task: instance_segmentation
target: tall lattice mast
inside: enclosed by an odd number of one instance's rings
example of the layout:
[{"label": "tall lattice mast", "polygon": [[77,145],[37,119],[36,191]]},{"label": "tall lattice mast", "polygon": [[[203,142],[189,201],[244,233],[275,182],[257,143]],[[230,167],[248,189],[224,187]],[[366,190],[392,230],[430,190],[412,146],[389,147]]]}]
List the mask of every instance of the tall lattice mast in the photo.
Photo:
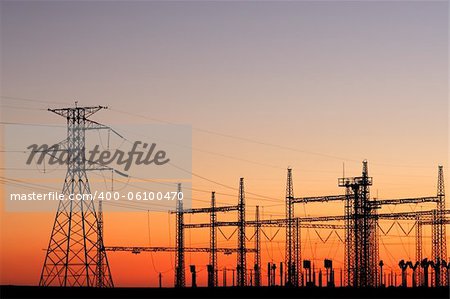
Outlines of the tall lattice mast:
[{"label": "tall lattice mast", "polygon": [[246,286],[246,254],[246,247],[245,224],[245,202],[244,183],[244,179],[240,177],[239,192],[238,215],[238,243],[237,266],[237,285],[241,287]]},{"label": "tall lattice mast", "polygon": [[211,278],[210,285],[214,286],[218,286],[217,263],[217,229],[216,225],[217,219],[216,205],[215,192],[212,192],[211,197],[211,202],[210,225],[211,223],[210,232],[210,249],[211,249],[209,258],[209,262],[212,268]]},{"label": "tall lattice mast", "polygon": [[[433,215],[432,230],[432,258],[435,263],[445,261],[447,261],[446,233],[445,226],[445,196],[444,179],[443,166],[438,166],[437,198],[438,197],[437,209]],[[436,286],[441,284],[446,285],[446,274],[444,271],[440,271],[439,277],[437,277],[438,281],[435,282]]]},{"label": "tall lattice mast", "polygon": [[[39,285],[44,286],[80,286],[95,287],[113,286],[105,251],[101,249],[103,245],[102,236],[99,232],[99,224],[93,200],[63,200],[59,203],[42,270]],[[67,138],[64,142],[60,143],[61,151],[65,151],[67,155],[67,171],[62,191],[66,197],[71,194],[90,194],[90,187],[86,173],[87,167],[85,155],[85,133],[86,129],[104,128],[106,127],[88,119],[93,114],[106,107],[99,106],[93,107],[76,107],[48,110],[67,119]]]},{"label": "tall lattice mast", "polygon": [[[415,251],[416,262],[417,262],[421,263],[423,258],[422,245],[422,237],[423,231],[422,227],[421,218],[420,216],[416,216],[416,228],[415,241],[415,245],[416,253]],[[422,272],[423,272],[421,267],[416,268],[416,274],[415,278],[417,287],[418,286],[422,286],[423,283],[422,278]]]},{"label": "tall lattice mast", "polygon": [[288,167],[287,172],[286,197],[286,233],[285,257],[286,273],[287,273],[286,280],[286,286],[293,286],[294,270],[294,256],[293,229],[293,225],[294,207],[292,201],[294,196],[293,191],[292,169]]},{"label": "tall lattice mast", "polygon": [[260,221],[259,206],[256,206],[255,223],[256,221],[255,230],[255,250],[256,248],[255,257],[255,264],[254,268],[255,272],[255,286],[257,287],[261,286],[261,243],[260,239],[261,227]]},{"label": "tall lattice mast", "polygon": [[368,164],[366,160],[363,163],[362,176],[358,177],[344,178],[339,179],[338,184],[341,187],[345,187],[347,196],[345,213],[346,223],[349,227],[346,231],[346,271],[347,285],[355,287],[365,287],[370,286],[372,287],[377,285],[377,261],[378,257],[377,228],[376,205],[370,199],[369,188],[372,184],[372,177],[368,177]]},{"label": "tall lattice mast", "polygon": [[[185,274],[184,241],[184,218],[183,201],[178,199],[176,210],[176,244],[175,267],[175,287],[185,287]],[[181,193],[181,184],[178,184],[178,192]]]},{"label": "tall lattice mast", "polygon": [[108,259],[106,253],[104,244],[103,231],[103,215],[102,200],[100,200],[98,204],[98,240],[99,248],[98,252],[97,271],[98,274],[97,279],[97,287],[114,287],[112,276],[110,271]]}]

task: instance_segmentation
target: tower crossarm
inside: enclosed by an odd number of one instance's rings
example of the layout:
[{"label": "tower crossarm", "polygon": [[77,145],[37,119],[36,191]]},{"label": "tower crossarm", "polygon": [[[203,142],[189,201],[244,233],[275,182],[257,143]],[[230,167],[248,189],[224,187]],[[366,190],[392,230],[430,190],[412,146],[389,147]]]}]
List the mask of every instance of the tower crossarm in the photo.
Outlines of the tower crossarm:
[{"label": "tower crossarm", "polygon": [[[429,220],[427,221],[420,221],[420,225],[431,225],[435,224],[435,221]],[[442,224],[450,224],[450,219],[444,219],[443,221],[442,219]]]},{"label": "tower crossarm", "polygon": [[108,107],[104,106],[91,106],[87,107],[83,107],[63,108],[49,109],[47,110],[63,117],[68,117],[69,113],[69,111],[78,110],[84,110],[85,116],[87,118],[102,109],[108,109]]},{"label": "tower crossarm", "polygon": [[[368,217],[375,217],[379,219],[390,219],[405,220],[416,219],[416,216],[432,216],[435,210],[427,210],[425,211],[407,212],[385,213],[371,215]],[[335,216],[329,216],[307,217],[301,217],[297,219],[301,222],[317,222],[324,221],[322,222],[333,221],[343,221],[347,219],[347,217],[343,215],[339,215]],[[449,214],[450,210],[444,210],[444,214]],[[293,218],[296,219],[298,218]]]},{"label": "tower crossarm", "polygon": [[[177,252],[177,247],[151,246],[106,246],[104,251],[110,251],[131,252],[137,254],[141,252]],[[184,252],[210,252],[212,248],[204,247],[193,247],[189,248],[184,248]],[[234,253],[239,250],[236,248],[216,248],[217,252],[230,253]],[[246,251],[249,252],[256,252],[256,249],[251,248],[247,248]]]},{"label": "tower crossarm", "polygon": [[439,200],[439,198],[435,196],[430,196],[426,197],[409,198],[395,199],[383,199],[374,201],[370,201],[370,203],[374,203],[373,204],[378,206],[389,205],[408,204],[421,203],[426,203],[428,202],[433,203],[437,203]]},{"label": "tower crossarm", "polygon": [[[199,208],[187,209],[183,210],[183,213],[190,214],[207,213],[211,213],[213,210],[213,208],[209,207],[205,207],[207,208]],[[236,211],[238,210],[238,206],[236,205],[234,206],[229,206],[215,207],[214,210],[214,212],[223,212]],[[174,213],[173,210],[172,213]]]},{"label": "tower crossarm", "polygon": [[319,202],[338,201],[342,201],[346,199],[346,195],[329,195],[327,196],[305,197],[295,198],[292,199],[292,203],[304,203]]},{"label": "tower crossarm", "polygon": [[100,123],[92,120],[86,119],[85,128],[85,130],[93,130],[104,129],[109,130],[115,134],[119,137],[123,139],[124,139],[124,137],[114,129],[111,127]]},{"label": "tower crossarm", "polygon": [[[407,220],[414,220],[419,216],[432,216],[435,210],[428,210],[426,211],[407,212],[387,213],[382,213],[375,216],[379,218],[380,219],[386,219]],[[444,210],[444,215],[446,214],[450,214],[450,210]]]},{"label": "tower crossarm", "polygon": [[[299,228],[306,228],[329,229],[344,229],[345,225],[334,224],[304,223],[299,223]],[[265,227],[286,227],[287,223],[286,219],[272,219],[270,220],[260,220],[259,225]],[[209,223],[198,223],[194,224],[184,224],[184,228],[190,229],[197,228],[207,228],[212,225]],[[239,222],[216,222],[216,226],[237,226]],[[256,221],[247,221],[245,226],[257,226],[258,224]]]}]

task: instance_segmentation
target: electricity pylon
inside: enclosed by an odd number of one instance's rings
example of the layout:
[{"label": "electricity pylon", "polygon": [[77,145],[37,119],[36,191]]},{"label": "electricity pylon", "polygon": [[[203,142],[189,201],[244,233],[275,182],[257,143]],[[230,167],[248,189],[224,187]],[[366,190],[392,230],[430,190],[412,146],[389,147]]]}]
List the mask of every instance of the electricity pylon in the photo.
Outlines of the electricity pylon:
[{"label": "electricity pylon", "polygon": [[[113,283],[103,242],[96,213],[94,200],[69,200],[68,195],[73,194],[85,195],[91,193],[86,171],[90,170],[90,164],[86,163],[85,148],[85,131],[92,129],[104,129],[109,128],[87,118],[105,107],[100,106],[92,107],[80,107],[76,107],[48,110],[67,119],[67,139],[59,144],[59,151],[65,151],[67,159],[67,171],[62,191],[65,196],[64,200],[59,201],[51,235],[39,283],[40,286],[54,286],[71,287],[75,286],[94,287],[113,287]],[[47,154],[54,152],[49,150]]]}]

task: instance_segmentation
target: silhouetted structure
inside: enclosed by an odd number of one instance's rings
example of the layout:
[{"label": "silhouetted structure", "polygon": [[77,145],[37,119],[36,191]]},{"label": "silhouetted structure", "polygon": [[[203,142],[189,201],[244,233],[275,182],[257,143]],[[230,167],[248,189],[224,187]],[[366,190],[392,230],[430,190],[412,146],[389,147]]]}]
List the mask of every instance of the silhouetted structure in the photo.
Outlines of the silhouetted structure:
[{"label": "silhouetted structure", "polygon": [[[183,230],[184,222],[184,216],[183,201],[178,199],[176,209],[176,240],[175,271],[175,287],[185,287],[185,264],[184,251],[185,253],[184,246],[184,228]],[[181,192],[181,184],[178,184],[178,192]]]},{"label": "silhouetted structure", "polygon": [[245,220],[245,202],[244,183],[244,179],[240,177],[239,192],[238,215],[238,244],[237,267],[237,285],[241,287],[246,286],[247,277],[246,276],[246,242],[245,229],[246,225]]},{"label": "silhouetted structure", "polygon": [[[432,258],[435,263],[440,265],[443,261],[447,261],[446,231],[445,228],[445,194],[444,181],[443,166],[439,166],[438,169],[437,198],[438,197],[437,209],[433,215],[432,222]],[[435,286],[445,285],[447,279],[446,269],[442,269],[439,267],[437,267],[434,282]]]},{"label": "silhouetted structure", "polygon": [[91,193],[86,170],[95,169],[103,170],[107,168],[91,163],[86,163],[85,142],[85,131],[92,129],[108,129],[110,128],[89,119],[93,114],[106,107],[99,106],[93,107],[76,107],[57,109],[48,109],[52,112],[63,117],[67,120],[67,139],[59,143],[58,149],[49,149],[44,153],[54,157],[57,151],[64,151],[67,156],[67,171],[62,192],[66,196],[65,200],[59,201],[58,207],[48,246],[39,284],[41,286],[58,286],[69,287],[73,286],[100,287],[112,287],[113,283],[106,254],[103,248],[102,231],[102,222],[98,221],[94,200],[68,200],[70,194],[83,196]]}]

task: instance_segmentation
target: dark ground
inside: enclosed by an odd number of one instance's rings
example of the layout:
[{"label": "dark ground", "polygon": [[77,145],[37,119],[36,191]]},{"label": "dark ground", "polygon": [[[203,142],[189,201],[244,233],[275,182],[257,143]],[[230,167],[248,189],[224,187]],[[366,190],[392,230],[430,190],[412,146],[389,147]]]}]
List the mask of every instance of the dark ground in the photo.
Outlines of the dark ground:
[{"label": "dark ground", "polygon": [[0,297],[3,298],[113,298],[231,298],[235,299],[240,298],[449,298],[449,288],[365,288],[358,289],[348,288],[297,288],[265,287],[257,288],[253,287],[241,288],[216,288],[212,289],[208,288],[185,288],[181,289],[169,288],[119,288],[109,289],[87,288],[69,288],[47,287],[23,286],[0,286]]}]

